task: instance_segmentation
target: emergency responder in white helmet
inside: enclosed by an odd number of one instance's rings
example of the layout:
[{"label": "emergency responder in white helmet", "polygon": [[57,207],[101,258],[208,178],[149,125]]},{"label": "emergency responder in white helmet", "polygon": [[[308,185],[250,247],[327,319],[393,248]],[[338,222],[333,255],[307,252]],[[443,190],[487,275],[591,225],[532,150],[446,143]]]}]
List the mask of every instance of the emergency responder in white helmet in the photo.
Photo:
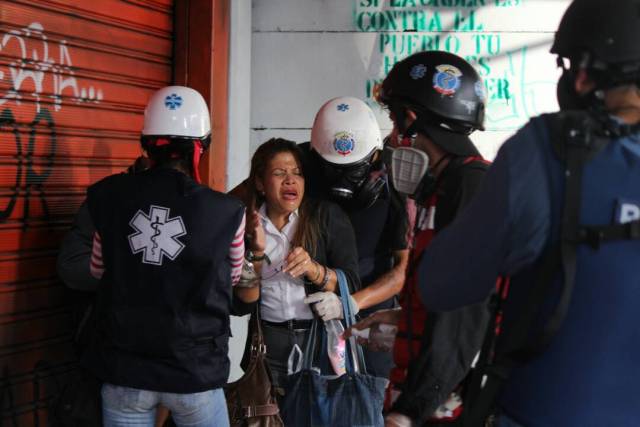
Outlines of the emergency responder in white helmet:
[{"label": "emergency responder in white helmet", "polygon": [[[381,309],[393,309],[397,304],[395,297],[403,287],[408,253],[407,231],[408,223],[404,201],[390,184],[386,168],[382,160],[383,143],[377,121],[370,107],[360,99],[349,97],[339,97],[326,102],[317,113],[312,129],[310,161],[314,163],[316,172],[312,177],[311,184],[315,193],[321,197],[330,198],[343,207],[349,216],[355,231],[362,288],[350,296],[354,312],[360,312],[360,318]],[[342,307],[339,299],[334,293],[320,292],[309,296],[306,301],[313,304],[316,311],[326,320],[342,317]],[[387,378],[393,365],[392,355],[387,352],[365,351],[365,360],[368,373]]]},{"label": "emergency responder in white helmet", "polygon": [[[229,367],[227,353],[232,285],[239,278],[244,249],[244,208],[237,200],[199,184],[198,163],[210,140],[209,110],[201,95],[189,87],[169,86],[154,93],[147,105],[141,141],[153,166],[141,173],[112,175],[91,186],[88,191],[87,203],[91,219],[95,227],[91,271],[98,279],[97,330],[83,359],[83,365],[103,382],[102,393],[103,420],[106,426],[132,422],[144,426],[153,426],[157,405],[168,407],[177,426],[228,426],[227,411],[222,386],[227,382]],[[254,247],[256,253],[264,248]]]},{"label": "emergency responder in white helmet", "polygon": [[501,331],[495,343],[481,360],[472,398],[470,426],[483,425],[492,410],[498,408],[497,426],[525,427],[568,426],[637,426],[640,419],[639,393],[640,326],[637,307],[640,268],[640,86],[640,0],[575,0],[570,4],[561,21],[551,49],[563,71],[557,88],[560,112],[535,117],[503,145],[473,201],[450,228],[436,238],[426,253],[419,268],[421,297],[427,306],[435,310],[449,310],[482,300],[494,289],[497,275],[511,276],[507,299],[502,302]]},{"label": "emergency responder in white helmet", "polygon": [[330,196],[341,202],[357,208],[366,208],[372,205],[380,194],[385,184],[384,179],[369,179],[369,172],[374,161],[379,159],[383,144],[378,123],[370,108],[361,100],[351,97],[339,97],[331,100],[324,104],[316,115],[311,133],[311,148],[320,158],[320,177]]},{"label": "emergency responder in white helmet", "polygon": [[[395,366],[391,374],[392,403],[388,422],[421,424],[432,418],[432,422],[451,422],[459,415],[460,400],[457,393],[481,345],[489,315],[486,304],[471,306],[453,313],[427,313],[417,293],[418,280],[416,269],[423,252],[435,234],[446,228],[469,202],[484,176],[487,165],[468,136],[475,130],[483,128],[485,99],[483,83],[474,68],[462,58],[447,52],[427,51],[414,54],[395,64],[379,88],[378,99],[387,110],[394,125],[391,141],[396,146],[390,157],[392,179],[396,188],[416,200],[417,212],[414,230],[414,240],[407,273],[407,282],[400,297],[402,312],[381,311],[360,323],[356,328],[370,327],[382,323],[394,323],[399,326],[394,348]],[[457,410],[441,410],[441,406]]]}]

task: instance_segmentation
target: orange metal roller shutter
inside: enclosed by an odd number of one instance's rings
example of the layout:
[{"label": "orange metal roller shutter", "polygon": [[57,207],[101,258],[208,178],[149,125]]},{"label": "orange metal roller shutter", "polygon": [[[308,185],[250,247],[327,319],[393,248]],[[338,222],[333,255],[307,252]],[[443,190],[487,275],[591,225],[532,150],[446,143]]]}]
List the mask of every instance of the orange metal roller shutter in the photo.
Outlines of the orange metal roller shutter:
[{"label": "orange metal roller shutter", "polygon": [[[139,154],[138,135],[141,128],[144,104],[154,90],[170,83],[172,66],[172,0],[68,0],[64,1],[22,0],[0,1],[0,383],[5,372],[10,380],[18,425],[33,425],[34,408],[40,408],[41,425],[45,425],[45,388],[35,400],[33,396],[33,367],[38,360],[47,360],[52,366],[43,373],[50,383],[54,374],[62,379],[75,365],[71,342],[74,324],[70,307],[70,294],[56,277],[55,258],[61,237],[68,228],[75,212],[84,198],[86,187],[104,176],[124,170]],[[4,421],[10,426],[12,416],[6,407],[8,399],[5,391]]]}]

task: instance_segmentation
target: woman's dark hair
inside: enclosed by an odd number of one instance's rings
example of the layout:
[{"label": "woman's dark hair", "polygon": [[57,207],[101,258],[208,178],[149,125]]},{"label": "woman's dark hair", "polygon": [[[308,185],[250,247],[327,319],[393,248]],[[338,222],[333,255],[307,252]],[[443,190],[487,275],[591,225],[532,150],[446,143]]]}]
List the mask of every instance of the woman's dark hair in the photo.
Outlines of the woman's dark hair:
[{"label": "woman's dark hair", "polygon": [[[249,209],[253,210],[256,209],[266,201],[263,195],[258,192],[256,186],[256,182],[257,178],[263,179],[269,163],[276,155],[287,152],[292,154],[299,166],[304,177],[303,162],[303,156],[302,152],[296,143],[292,141],[280,138],[272,138],[258,147],[251,160],[251,168],[248,181],[249,193]],[[309,253],[312,258],[315,257],[315,250],[318,243],[320,232],[319,222],[316,213],[318,209],[314,209],[308,197],[303,197],[299,210],[299,223],[294,238],[292,242],[293,246],[301,246]]]}]

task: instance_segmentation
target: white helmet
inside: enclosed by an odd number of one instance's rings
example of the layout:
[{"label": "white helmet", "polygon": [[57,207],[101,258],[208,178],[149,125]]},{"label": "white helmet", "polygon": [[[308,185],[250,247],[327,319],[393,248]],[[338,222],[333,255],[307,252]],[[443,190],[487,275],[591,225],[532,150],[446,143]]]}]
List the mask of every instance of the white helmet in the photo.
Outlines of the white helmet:
[{"label": "white helmet", "polygon": [[211,130],[209,110],[205,101],[199,92],[191,88],[182,86],[167,86],[155,92],[150,99],[145,110],[143,131],[142,136],[172,136],[203,139],[210,135]]},{"label": "white helmet", "polygon": [[315,118],[311,134],[311,146],[325,161],[338,165],[345,165],[358,162],[370,155],[375,149],[383,149],[383,144],[380,129],[373,113],[366,103],[355,97],[339,97],[326,102],[318,112]]}]

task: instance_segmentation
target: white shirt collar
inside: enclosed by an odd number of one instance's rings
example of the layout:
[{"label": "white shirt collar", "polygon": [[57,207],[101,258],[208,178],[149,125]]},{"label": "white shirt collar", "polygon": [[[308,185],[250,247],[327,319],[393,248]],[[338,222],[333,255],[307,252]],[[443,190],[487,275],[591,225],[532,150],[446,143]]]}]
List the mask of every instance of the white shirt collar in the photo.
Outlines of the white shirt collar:
[{"label": "white shirt collar", "polygon": [[[260,208],[259,207],[258,213],[263,221],[267,221],[271,222],[267,215],[266,207],[266,203],[263,203]],[[295,210],[289,214],[288,219],[288,223],[289,223],[299,218],[299,209]]]}]

